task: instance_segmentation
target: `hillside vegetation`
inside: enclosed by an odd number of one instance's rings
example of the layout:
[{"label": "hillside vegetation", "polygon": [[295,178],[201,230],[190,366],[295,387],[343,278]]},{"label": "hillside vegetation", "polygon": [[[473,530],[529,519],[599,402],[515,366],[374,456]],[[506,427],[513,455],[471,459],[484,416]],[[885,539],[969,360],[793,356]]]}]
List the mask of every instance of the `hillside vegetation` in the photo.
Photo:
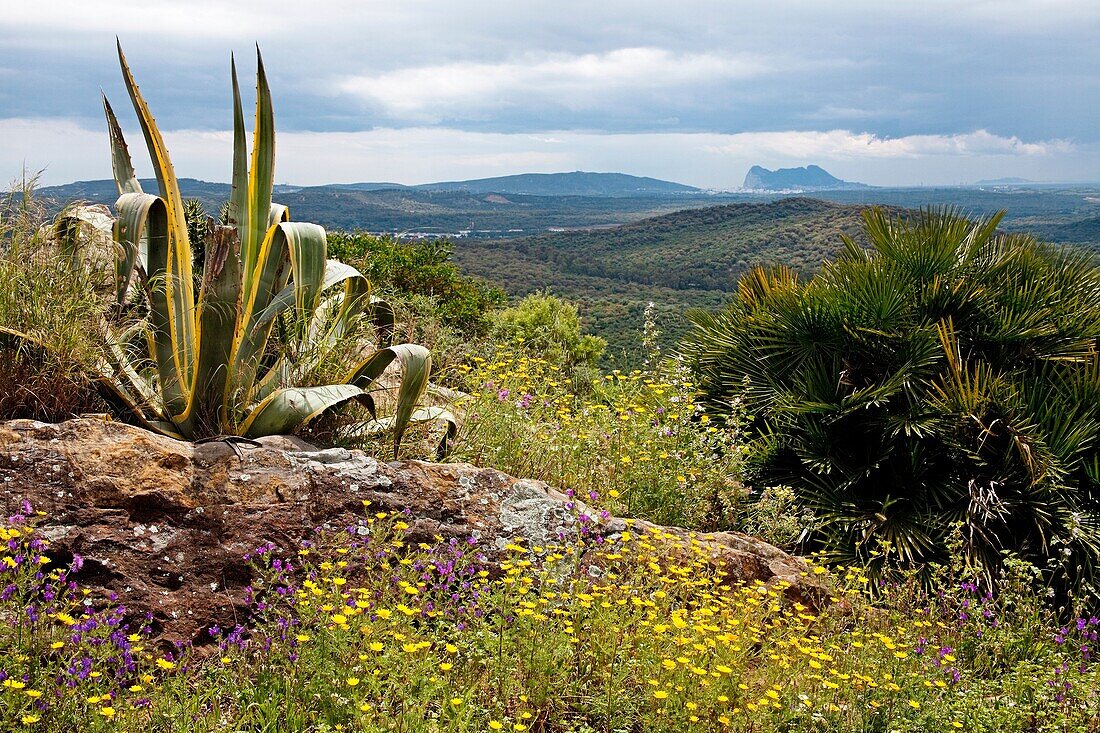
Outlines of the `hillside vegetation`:
[{"label": "hillside vegetation", "polygon": [[671,344],[687,329],[682,313],[687,306],[712,307],[722,304],[735,289],[738,278],[756,264],[782,263],[808,275],[838,253],[842,234],[859,237],[862,207],[795,197],[768,203],[745,203],[679,211],[612,228],[555,233],[503,241],[462,241],[455,248],[455,259],[463,270],[498,284],[514,297],[544,288],[579,304],[586,323],[593,332],[609,341],[609,353],[631,363],[638,357],[636,342],[645,304],[655,302],[666,345]]}]

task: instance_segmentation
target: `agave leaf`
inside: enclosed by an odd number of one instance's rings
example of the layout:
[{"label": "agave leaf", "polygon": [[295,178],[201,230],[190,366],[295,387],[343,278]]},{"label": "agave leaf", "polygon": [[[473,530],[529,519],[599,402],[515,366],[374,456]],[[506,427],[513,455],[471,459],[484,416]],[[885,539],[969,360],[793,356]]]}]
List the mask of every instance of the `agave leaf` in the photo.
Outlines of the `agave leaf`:
[{"label": "agave leaf", "polygon": [[[451,412],[442,407],[428,407],[414,410],[409,418],[409,424],[438,422],[444,422],[446,426],[446,431],[436,449],[436,460],[442,460],[446,458],[458,430],[457,420]],[[391,416],[370,421],[358,427],[352,432],[358,436],[363,436],[379,434],[396,428],[396,416]]]},{"label": "agave leaf", "polygon": [[172,249],[169,234],[166,208],[163,199],[152,195],[134,193],[121,196],[116,205],[119,215],[115,230],[115,238],[122,248],[124,260],[122,271],[127,266],[132,269],[138,242],[144,235],[148,246],[148,268],[144,283],[150,307],[148,336],[150,353],[157,367],[164,402],[171,415],[183,414],[187,405],[186,394],[192,378],[187,359],[194,346],[187,340],[193,337],[193,331],[182,328],[171,303],[180,290],[171,286],[174,279],[169,269],[172,258]]},{"label": "agave leaf", "polygon": [[369,297],[370,316],[377,332],[380,346],[385,347],[391,346],[396,328],[396,316],[391,303],[376,297]]},{"label": "agave leaf", "polygon": [[235,379],[240,387],[250,390],[260,367],[259,362],[272,327],[272,319],[278,311],[278,305],[269,319],[261,323],[260,319],[279,294],[276,287],[283,278],[288,256],[293,279],[290,288],[295,307],[303,314],[311,314],[315,309],[324,284],[325,266],[325,233],[323,228],[312,224],[292,222],[283,222],[272,227],[264,242],[258,262],[258,272],[252,283],[253,291],[247,295],[241,319],[243,331],[235,356]]},{"label": "agave leaf", "polygon": [[114,178],[119,195],[127,193],[143,193],[142,188],[136,176],[131,157],[120,126],[106,95],[102,95],[104,110],[107,121],[112,155],[112,166]]},{"label": "agave leaf", "polygon": [[253,438],[268,435],[287,434],[296,430],[313,418],[334,407],[362,396],[362,390],[348,383],[313,387],[279,389],[254,407],[239,428],[239,434]]},{"label": "agave leaf", "polygon": [[288,383],[292,375],[291,364],[285,355],[279,355],[275,361],[267,371],[255,381],[251,398],[257,402],[263,400],[281,386]]},{"label": "agave leaf", "polygon": [[[323,292],[341,282],[346,283],[344,292],[345,300],[342,304],[342,311],[348,308],[346,296],[349,289],[357,293],[365,286],[366,280],[355,268],[335,260],[328,260],[325,264],[323,276],[319,291]],[[253,326],[258,328],[264,326],[277,316],[290,308],[301,297],[298,293],[297,277],[295,282],[285,287],[270,301],[265,309],[253,320]],[[315,307],[315,311],[320,309]]]},{"label": "agave leaf", "polygon": [[[367,304],[371,302],[371,287],[369,281],[355,270],[354,275],[344,279],[344,289],[339,301],[340,307],[332,326],[326,338],[326,343],[334,344],[352,329]],[[334,260],[330,260],[327,266],[335,268],[338,263]]]},{"label": "agave leaf", "polygon": [[186,439],[172,422],[147,417],[142,408],[141,404],[118,382],[101,376],[93,381],[101,398],[113,408],[112,413],[122,422],[149,430],[177,440]]},{"label": "agave leaf", "polygon": [[293,223],[285,222],[278,224],[278,230],[284,234],[290,260],[296,311],[303,315],[310,314],[316,309],[320,295],[324,288],[326,269],[326,251],[327,247],[325,230],[318,225],[307,223]]},{"label": "agave leaf", "polygon": [[[254,265],[249,287],[244,293],[243,311],[241,322],[245,330],[242,335],[247,339],[254,336],[252,327],[257,318],[267,307],[283,287],[282,280],[286,272],[287,244],[286,233],[280,224],[269,229]],[[244,243],[242,239],[242,265],[247,269],[248,265],[245,260]]]},{"label": "agave leaf", "polygon": [[[364,301],[369,297],[369,282],[354,268],[335,260],[326,262],[325,276],[321,288],[322,292],[334,289],[341,282],[345,285],[339,291],[322,296],[294,346],[296,352],[292,362],[284,355],[280,355],[275,363],[257,380],[253,400],[260,400],[281,384],[287,384],[289,380],[308,378],[320,364],[331,358],[333,349],[346,334],[352,331],[361,313]],[[294,285],[290,284],[280,292],[255,322],[255,327],[263,327],[278,315],[290,309],[294,301]]]},{"label": "agave leaf", "polygon": [[[326,297],[321,302],[311,321],[307,334],[308,339],[319,346],[316,351],[320,357],[330,352],[344,337],[353,332],[365,308],[371,301],[369,281],[360,275],[356,274],[345,279],[343,289]],[[331,259],[328,267],[338,265],[343,268],[349,267]]]},{"label": "agave leaf", "polygon": [[414,412],[426,389],[431,368],[431,354],[425,347],[415,344],[400,344],[382,348],[360,363],[349,375],[345,382],[362,387],[364,391],[372,383],[396,360],[400,363],[402,375],[397,397],[397,405],[393,418],[394,440],[394,453],[396,457],[401,440]]},{"label": "agave leaf", "polygon": [[232,189],[229,201],[228,220],[229,225],[236,227],[241,245],[241,254],[243,273],[243,284],[242,291],[246,293],[250,291],[254,256],[248,249],[251,243],[248,201],[249,187],[248,154],[243,112],[237,73],[235,63],[235,58],[231,53],[231,67],[233,106],[233,128],[234,132],[233,147]]},{"label": "agave leaf", "polygon": [[270,203],[269,214],[265,230],[266,231],[277,224],[291,221],[289,208],[285,205],[276,203]]},{"label": "agave leaf", "polygon": [[168,295],[165,300],[174,343],[178,350],[177,372],[190,375],[193,359],[195,302],[192,275],[192,254],[188,236],[181,194],[170,158],[162,137],[133,77],[119,43],[118,54],[125,82],[145,138],[153,165],[165,211],[166,256],[163,269]]},{"label": "agave leaf", "polygon": [[105,332],[106,358],[97,367],[100,377],[113,380],[121,385],[125,383],[128,392],[135,393],[142,404],[148,407],[159,403],[155,387],[135,368],[126,354],[124,346],[124,337],[116,335],[109,327]]},{"label": "agave leaf", "polygon": [[206,257],[198,307],[197,326],[198,341],[194,374],[187,411],[177,420],[185,433],[201,432],[211,434],[220,433],[219,426],[228,423],[231,417],[227,412],[230,372],[238,316],[242,299],[240,241],[233,226],[218,226],[209,231],[205,252]]},{"label": "agave leaf", "polygon": [[271,96],[261,56],[257,47],[257,71],[255,125],[253,135],[251,162],[248,174],[247,205],[247,227],[242,233],[242,260],[246,273],[254,273],[261,257],[261,250],[271,226],[271,199],[274,171],[274,122]]}]

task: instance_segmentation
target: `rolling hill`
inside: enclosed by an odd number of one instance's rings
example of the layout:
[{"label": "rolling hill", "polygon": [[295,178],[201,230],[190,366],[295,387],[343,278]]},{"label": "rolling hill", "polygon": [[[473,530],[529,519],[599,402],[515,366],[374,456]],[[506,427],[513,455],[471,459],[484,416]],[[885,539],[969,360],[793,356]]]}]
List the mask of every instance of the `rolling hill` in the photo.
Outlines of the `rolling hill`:
[{"label": "rolling hill", "polygon": [[423,190],[462,191],[473,193],[494,193],[541,196],[596,196],[619,197],[701,193],[701,189],[685,185],[647,177],[641,177],[618,173],[597,173],[576,171],[571,173],[537,174],[523,174],[473,180],[425,184],[414,187]]},{"label": "rolling hill", "polygon": [[667,344],[674,343],[687,327],[682,311],[691,306],[718,307],[728,298],[741,274],[755,264],[784,263],[808,276],[841,248],[840,233],[859,236],[862,207],[802,198],[791,198],[767,203],[743,203],[679,211],[615,227],[557,233],[507,240],[464,240],[455,244],[455,258],[462,270],[501,285],[510,295],[519,296],[544,288],[578,303],[589,329],[608,340],[611,352],[627,363],[635,363],[643,309],[648,301],[655,302]]},{"label": "rolling hill", "polygon": [[[712,205],[718,198],[679,184],[619,174],[528,174],[491,179],[410,186],[386,183],[335,184],[311,187],[280,184],[275,185],[276,200],[290,207],[294,219],[314,222],[331,229],[365,229],[369,231],[481,237],[521,236],[556,229],[613,225],[679,209]],[[118,195],[112,180],[94,180],[40,188],[37,195],[55,202],[55,209],[73,200],[113,205]],[[182,177],[179,181],[182,197],[201,199],[208,212],[216,213],[229,195],[230,185]],[[156,191],[155,180],[143,179],[144,190]],[[568,193],[515,193],[522,190]]]},{"label": "rolling hill", "polygon": [[[283,184],[275,185],[277,200],[290,206],[295,220],[316,222],[327,228],[470,238],[496,238],[538,235],[556,230],[587,229],[619,225],[681,210],[737,203],[763,203],[791,196],[779,193],[715,193],[685,191],[677,184],[617,174],[528,174],[454,183],[455,188],[506,188],[510,184],[530,191],[557,180],[548,190],[567,190],[571,180],[575,191],[586,190],[600,195],[541,195],[430,188],[452,184],[427,184],[416,188],[385,182],[341,184],[308,187]],[[1100,230],[1095,223],[1100,213],[1100,188],[1094,185],[1062,186],[1019,186],[931,188],[864,188],[817,190],[812,196],[844,204],[863,206],[875,204],[908,208],[951,206],[973,216],[988,216],[1002,209],[1008,213],[1001,226],[1010,231],[1029,231],[1052,241],[1084,245],[1100,251]],[[71,200],[113,204],[118,196],[113,183],[106,179],[39,188],[38,196],[53,200],[55,210]],[[179,180],[182,196],[199,198],[213,214],[229,195],[229,185],[186,178]],[[670,193],[645,193],[665,186]],[[146,190],[156,190],[153,181],[145,180]],[[584,189],[586,179],[597,182]]]}]

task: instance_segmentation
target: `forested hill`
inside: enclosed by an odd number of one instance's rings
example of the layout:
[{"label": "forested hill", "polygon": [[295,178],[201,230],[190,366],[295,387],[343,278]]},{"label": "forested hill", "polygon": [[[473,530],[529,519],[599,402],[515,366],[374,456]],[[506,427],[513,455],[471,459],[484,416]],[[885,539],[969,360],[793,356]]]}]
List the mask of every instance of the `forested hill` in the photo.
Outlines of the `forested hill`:
[{"label": "forested hill", "polygon": [[658,305],[670,343],[687,328],[681,313],[689,306],[717,307],[732,293],[741,274],[755,264],[782,263],[808,275],[841,249],[841,232],[858,237],[862,207],[796,197],[767,203],[734,204],[675,212],[616,227],[553,233],[511,240],[463,240],[456,243],[455,258],[464,270],[499,284],[514,296],[544,288],[579,303],[591,329],[611,342],[611,353],[628,350],[641,327],[644,304],[651,300]]}]

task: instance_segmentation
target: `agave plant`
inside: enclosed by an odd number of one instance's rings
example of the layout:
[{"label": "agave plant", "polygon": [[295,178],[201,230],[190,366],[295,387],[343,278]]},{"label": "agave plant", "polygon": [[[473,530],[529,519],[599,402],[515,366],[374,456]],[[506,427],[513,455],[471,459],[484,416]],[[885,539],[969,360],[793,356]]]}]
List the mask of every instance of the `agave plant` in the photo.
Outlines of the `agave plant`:
[{"label": "agave plant", "polygon": [[873,209],[864,216],[868,250],[848,241],[841,257],[807,282],[782,268],[753,270],[741,280],[735,301],[721,314],[693,313],[696,328],[685,346],[713,407],[742,395],[754,417],[758,480],[790,485],[825,523],[816,540],[843,562],[869,562],[884,541],[907,565],[945,560],[956,529],[961,526],[963,550],[975,565],[993,575],[1008,550],[1042,564],[1071,555],[1069,574],[1075,581],[1100,572],[1100,271],[1087,254],[1048,247],[1027,236],[998,234],[999,217],[973,223],[953,211],[932,211],[897,219]]},{"label": "agave plant", "polygon": [[[229,434],[251,437],[291,432],[325,412],[354,400],[366,405],[374,419],[363,426],[366,431],[393,430],[395,452],[410,421],[450,418],[442,409],[416,409],[428,385],[431,357],[426,348],[412,344],[385,345],[348,364],[337,383],[303,386],[299,384],[342,351],[343,342],[366,324],[392,326],[392,311],[370,296],[368,281],[354,268],[326,257],[326,233],[319,225],[291,221],[287,207],[272,202],[275,137],[271,96],[259,51],[255,127],[249,157],[235,61],[231,64],[234,118],[232,190],[226,226],[207,220],[202,246],[205,251],[201,277],[193,279],[188,213],[195,231],[194,211],[186,210],[168,151],[119,45],[118,54],[124,79],[153,163],[159,193],[144,193],[138,180],[118,121],[105,95],[103,101],[110,139],[114,177],[119,193],[112,235],[117,248],[114,288],[120,308],[129,301],[135,283],[147,313],[141,323],[145,345],[134,347],[134,330],[107,329],[107,357],[95,380],[120,417],[176,438],[193,439]],[[372,392],[384,371],[396,361],[401,366],[393,415],[377,419]],[[63,235],[79,231],[71,222],[88,219],[78,212],[68,212],[59,224]],[[76,250],[75,236],[67,236],[69,249]]]}]

